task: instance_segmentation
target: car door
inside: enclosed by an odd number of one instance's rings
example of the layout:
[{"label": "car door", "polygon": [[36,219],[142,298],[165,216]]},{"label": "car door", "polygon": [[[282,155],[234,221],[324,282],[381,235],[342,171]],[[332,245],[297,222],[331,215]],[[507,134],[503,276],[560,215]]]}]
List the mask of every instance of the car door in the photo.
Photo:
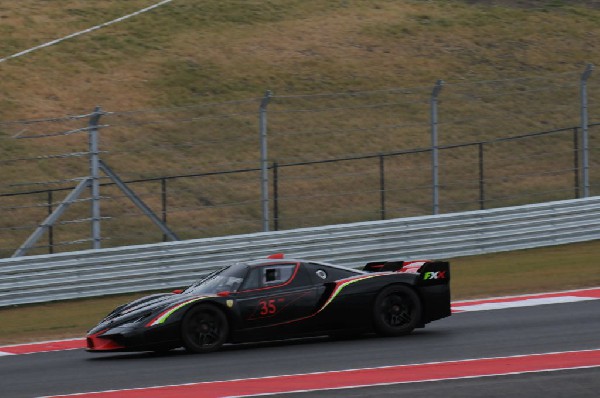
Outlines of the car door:
[{"label": "car door", "polygon": [[[307,274],[312,280],[317,300],[318,311],[313,320],[315,327],[322,331],[328,331],[349,328],[353,328],[357,320],[364,316],[365,308],[369,302],[359,297],[352,296],[350,298],[337,295],[336,288],[341,280],[346,280],[363,274],[351,269],[313,262],[308,262],[303,265]],[[329,311],[322,311],[325,307]]]},{"label": "car door", "polygon": [[244,283],[238,292],[236,302],[242,323],[241,327],[246,330],[267,328],[279,332],[302,332],[307,330],[305,321],[313,315],[316,308],[318,299],[317,290],[300,263],[279,263],[277,264],[260,265],[250,269]]}]

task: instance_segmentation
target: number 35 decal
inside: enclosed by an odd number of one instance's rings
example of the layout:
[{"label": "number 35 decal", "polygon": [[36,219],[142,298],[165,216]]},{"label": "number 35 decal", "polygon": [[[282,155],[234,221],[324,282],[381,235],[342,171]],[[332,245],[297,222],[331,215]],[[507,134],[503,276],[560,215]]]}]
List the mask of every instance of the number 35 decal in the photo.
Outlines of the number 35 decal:
[{"label": "number 35 decal", "polygon": [[263,300],[259,301],[260,311],[260,315],[263,316],[275,314],[277,312],[277,308],[275,304],[275,300],[273,299],[269,299],[271,300]]}]

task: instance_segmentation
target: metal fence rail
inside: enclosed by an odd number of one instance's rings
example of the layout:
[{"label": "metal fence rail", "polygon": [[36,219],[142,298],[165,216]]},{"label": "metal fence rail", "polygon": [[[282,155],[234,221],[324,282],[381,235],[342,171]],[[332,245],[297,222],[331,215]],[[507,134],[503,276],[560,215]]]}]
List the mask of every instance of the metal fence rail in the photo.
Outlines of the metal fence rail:
[{"label": "metal fence rail", "polygon": [[288,256],[327,261],[358,268],[367,261],[388,259],[447,258],[600,239],[600,196],[581,199],[488,210],[311,228],[136,246],[7,259],[0,259],[0,307],[22,304],[107,295],[111,294],[175,288],[187,285],[209,271],[228,262],[248,258],[262,257],[275,252],[284,252]]},{"label": "metal fence rail", "polygon": [[[0,122],[0,212],[0,257],[40,254],[152,243],[169,239],[190,239],[420,216],[428,214],[472,211],[600,195],[600,83],[589,64],[585,70],[496,80],[443,82],[423,86],[322,93],[270,92],[233,101],[204,102],[219,98],[198,98],[199,102],[175,107],[130,110],[97,108],[90,114]],[[83,179],[88,179],[88,187],[69,197]],[[131,189],[127,191],[114,182],[116,176]]]}]

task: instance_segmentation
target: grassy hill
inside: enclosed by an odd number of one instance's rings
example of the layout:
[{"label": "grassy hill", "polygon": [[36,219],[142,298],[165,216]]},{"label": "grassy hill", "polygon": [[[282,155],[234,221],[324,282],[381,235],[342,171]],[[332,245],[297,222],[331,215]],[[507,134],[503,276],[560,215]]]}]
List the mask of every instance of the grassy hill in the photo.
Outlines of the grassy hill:
[{"label": "grassy hill", "polygon": [[[73,135],[23,141],[13,137],[65,131],[86,125],[87,119],[29,123],[13,121],[90,113],[97,105],[112,113],[100,119],[111,127],[102,130],[101,149],[110,164],[125,180],[258,166],[257,121],[258,102],[267,88],[275,95],[269,107],[270,160],[282,163],[428,147],[429,143],[429,96],[436,80],[444,79],[440,107],[441,146],[577,125],[579,121],[579,77],[588,63],[600,63],[600,8],[597,1],[508,1],[274,0],[268,1],[176,0],[144,14],[0,64],[0,193],[38,189],[42,181],[41,189],[72,186],[70,179],[87,175],[87,162],[83,158],[50,159],[46,156],[87,150],[86,136]],[[364,161],[361,165],[317,166],[286,172],[281,194],[287,201],[284,228],[377,218],[377,163]],[[258,174],[173,181],[169,222],[186,238],[259,230]],[[495,183],[490,192],[498,198],[492,205],[520,204],[525,194],[529,201],[571,198],[572,137],[561,137],[495,147],[487,156],[488,175]],[[0,58],[156,4],[155,0],[112,1],[59,0],[48,2],[25,0],[0,4]],[[398,178],[388,181],[391,218],[430,212],[427,153],[389,162],[386,170]],[[476,209],[477,152],[465,149],[443,155],[446,211]],[[106,245],[153,242],[161,237],[117,191],[105,189],[104,194],[113,198],[103,209],[104,215],[119,220],[104,229],[114,239]],[[39,223],[46,213],[46,193],[30,198],[3,198],[0,204],[6,215],[0,228],[0,250],[17,245],[32,231],[18,227]],[[600,121],[600,77],[590,79],[590,121]],[[135,188],[154,209],[160,209],[160,185],[148,184]],[[88,227],[69,223],[60,234],[67,241],[88,233]],[[88,203],[72,208],[71,220],[86,218]],[[596,133],[592,146],[600,147]],[[54,202],[67,193],[57,193]]]},{"label": "grassy hill", "polygon": [[[255,97],[268,88],[279,94],[324,92],[432,85],[435,79],[443,78],[449,82],[489,80],[578,71],[597,57],[600,12],[597,1],[352,1],[282,0],[260,1],[176,0],[168,4],[123,22],[1,64],[1,117],[6,120],[89,112],[97,103],[110,110],[126,110]],[[24,0],[0,5],[1,33],[0,54],[7,55],[110,20],[155,3],[151,0],[111,1],[96,2],[69,0],[46,2]]]}]

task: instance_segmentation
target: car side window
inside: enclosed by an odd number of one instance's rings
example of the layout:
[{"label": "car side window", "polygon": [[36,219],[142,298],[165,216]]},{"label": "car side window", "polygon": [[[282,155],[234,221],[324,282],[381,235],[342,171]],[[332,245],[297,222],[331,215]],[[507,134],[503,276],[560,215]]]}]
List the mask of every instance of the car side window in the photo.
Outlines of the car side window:
[{"label": "car side window", "polygon": [[290,279],[293,274],[296,265],[292,264],[282,265],[266,266],[262,268],[262,281],[264,286],[270,286],[282,284],[286,282]]},{"label": "car side window", "polygon": [[252,290],[260,288],[260,272],[261,270],[257,268],[253,268],[255,269],[251,269],[246,277],[242,286],[240,290],[242,291],[247,290]]},{"label": "car side window", "polygon": [[296,264],[275,264],[277,265],[262,266],[251,269],[249,273],[246,277],[240,291],[246,291],[282,285],[288,282],[293,275],[296,268]]}]

